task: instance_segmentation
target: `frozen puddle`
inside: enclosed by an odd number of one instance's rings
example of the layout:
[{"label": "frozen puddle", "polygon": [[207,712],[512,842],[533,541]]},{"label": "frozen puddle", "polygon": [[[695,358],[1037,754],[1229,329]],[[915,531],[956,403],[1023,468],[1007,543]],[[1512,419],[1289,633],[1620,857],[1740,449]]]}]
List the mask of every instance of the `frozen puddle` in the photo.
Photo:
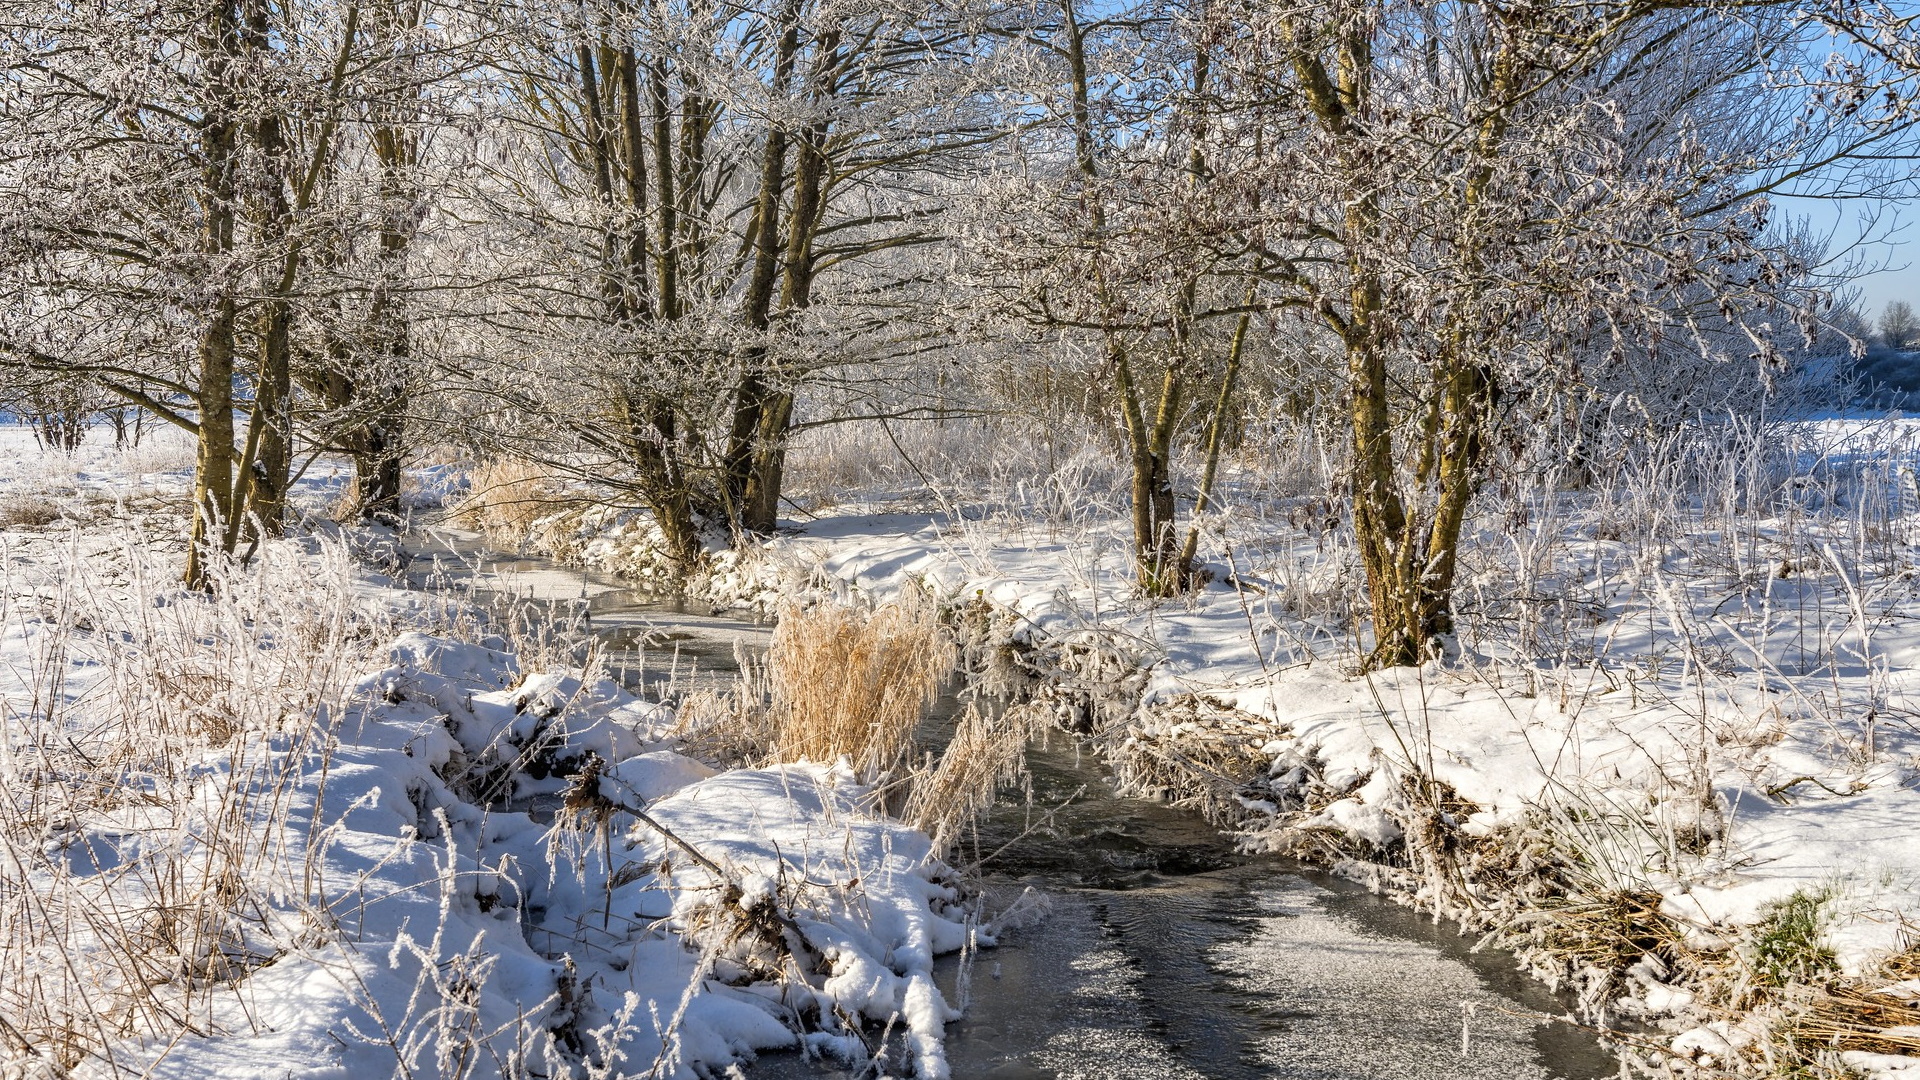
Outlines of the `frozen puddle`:
[{"label": "frozen puddle", "polygon": [[413,589],[450,591],[471,596],[497,612],[534,611],[549,619],[575,619],[600,642],[608,670],[637,693],[654,697],[668,688],[729,687],[737,674],[739,652],[758,656],[770,645],[772,626],[733,615],[722,615],[678,597],[646,594],[611,576],[586,572],[542,558],[489,550],[481,534],[442,526],[407,533],[405,583]]},{"label": "frozen puddle", "polygon": [[[1004,1080],[1237,1080],[1242,1077],[1321,1080],[1587,1080],[1614,1075],[1616,1065],[1596,1044],[1568,1028],[1536,1023],[1530,1010],[1554,1006],[1545,996],[1516,984],[1497,991],[1476,967],[1507,963],[1503,957],[1463,959],[1466,944],[1405,936],[1422,924],[1405,925],[1372,898],[1260,867],[1241,867],[1168,884],[1109,892],[1079,889],[1053,894],[1054,908],[1044,921],[977,955],[966,1017],[949,1026],[947,1050],[953,1077]],[[852,1080],[858,1074],[784,1055],[768,1055],[749,1073],[756,1078]],[[955,1001],[957,964],[943,964],[944,988]],[[1386,915],[1388,928],[1368,927],[1364,914]],[[1351,904],[1364,910],[1360,919],[1342,910]],[[1463,1050],[1463,1017],[1470,1028]]]},{"label": "frozen puddle", "polygon": [[[1526,1006],[1493,992],[1472,966],[1424,941],[1375,933],[1338,911],[1351,898],[1297,877],[1276,877],[1264,869],[1210,874],[1177,886],[1058,897],[1051,919],[980,956],[969,1015],[949,1030],[949,1053],[956,1077],[1159,1078],[1431,1078],[1435,1080],[1576,1080],[1613,1074],[1612,1061],[1593,1044],[1572,1045],[1522,1014]],[[1469,1040],[1462,1048],[1463,1004],[1472,1009]]]},{"label": "frozen puddle", "polygon": [[1490,992],[1473,969],[1419,942],[1374,935],[1329,909],[1336,895],[1305,880],[1283,881],[1257,894],[1261,910],[1250,938],[1217,947],[1212,959],[1238,989],[1269,1001],[1278,1029],[1258,1041],[1259,1057],[1279,1074],[1294,1078],[1357,1076],[1352,1059],[1355,1047],[1366,1047],[1367,1074],[1403,1077],[1543,1079],[1564,1074],[1550,1066],[1535,1038],[1538,1023],[1514,1014],[1514,1004]]}]

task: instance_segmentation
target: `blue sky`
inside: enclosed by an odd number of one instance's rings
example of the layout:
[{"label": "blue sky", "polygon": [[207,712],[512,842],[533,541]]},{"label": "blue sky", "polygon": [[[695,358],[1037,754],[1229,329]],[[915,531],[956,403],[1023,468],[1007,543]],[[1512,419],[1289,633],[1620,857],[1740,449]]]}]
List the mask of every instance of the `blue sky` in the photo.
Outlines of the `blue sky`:
[{"label": "blue sky", "polygon": [[1852,282],[1860,291],[1860,308],[1871,322],[1890,300],[1905,300],[1920,308],[1920,202],[1871,203],[1865,200],[1837,201],[1779,198],[1783,211],[1806,219],[1819,235],[1829,238],[1829,251],[1837,255],[1852,247],[1847,256],[1863,272]]}]

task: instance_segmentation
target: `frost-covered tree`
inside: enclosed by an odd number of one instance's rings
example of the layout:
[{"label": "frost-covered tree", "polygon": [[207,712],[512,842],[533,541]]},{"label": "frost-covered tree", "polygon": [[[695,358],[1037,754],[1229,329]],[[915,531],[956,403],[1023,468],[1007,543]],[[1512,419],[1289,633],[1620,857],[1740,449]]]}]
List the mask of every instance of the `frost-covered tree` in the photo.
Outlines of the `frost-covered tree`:
[{"label": "frost-covered tree", "polygon": [[[1033,332],[1049,357],[1099,384],[1108,418],[1121,437],[1131,478],[1129,501],[1137,577],[1144,592],[1164,596],[1193,584],[1195,536],[1181,537],[1172,466],[1182,436],[1204,428],[1210,466],[1217,461],[1221,429],[1255,312],[1275,301],[1254,285],[1264,261],[1250,230],[1257,201],[1248,196],[1253,147],[1234,118],[1222,116],[1212,70],[1219,39],[1203,5],[1148,4],[1090,14],[1072,0],[1015,11],[1022,19],[1000,29],[1033,56],[1034,81],[1024,87],[1023,129],[1002,178],[990,183],[969,237],[977,298]],[[1214,470],[1204,470],[1202,499]]]},{"label": "frost-covered tree", "polygon": [[[452,56],[422,28],[460,25],[458,14],[424,17],[418,0],[337,4],[288,0],[183,0],[154,7],[34,2],[5,2],[0,41],[9,75],[0,82],[0,269],[10,301],[0,312],[0,361],[19,370],[75,376],[194,434],[199,444],[188,580],[200,582],[208,556],[233,551],[254,529],[277,530],[295,465],[298,372],[366,362],[358,352],[331,354],[312,334],[321,305],[382,292],[381,273],[341,255],[338,240],[379,215],[346,179],[370,131],[378,144],[385,103],[416,95],[447,65],[416,66],[404,58],[430,50]],[[309,441],[328,446],[333,432],[315,429]]]},{"label": "frost-covered tree", "polygon": [[495,155],[470,195],[484,224],[480,270],[505,284],[485,325],[504,336],[474,348],[485,357],[470,396],[487,415],[477,431],[490,445],[627,489],[651,508],[670,557],[685,565],[697,561],[709,522],[742,534],[769,532],[777,514],[787,442],[800,389],[819,374],[864,359],[865,342],[881,336],[903,281],[897,254],[931,242],[929,220],[943,208],[936,180],[954,158],[997,134],[980,91],[991,55],[976,55],[975,36],[953,11],[908,3],[858,4],[803,0],[720,6],[697,0],[682,4],[604,4],[526,14],[501,91],[511,110],[490,138]]},{"label": "frost-covered tree", "polygon": [[[291,162],[283,120],[286,109],[313,102],[319,53],[286,48],[294,40],[311,43],[256,0],[205,0],[146,10],[87,4],[13,4],[5,14],[7,69],[0,111],[7,177],[1,264],[13,302],[0,317],[0,349],[23,368],[81,374],[199,436],[190,579],[198,581],[206,549],[232,550],[242,523],[275,479],[263,466],[285,442],[278,356],[265,351],[251,372],[252,395],[235,394],[249,367],[242,354],[255,304],[284,254],[267,235],[281,220],[276,200]],[[234,410],[252,406],[244,448],[235,445]]]},{"label": "frost-covered tree", "polygon": [[17,372],[0,395],[0,406],[31,428],[40,444],[47,449],[74,452],[84,440],[89,425],[107,403],[107,397],[87,379],[57,372]]},{"label": "frost-covered tree", "polygon": [[1625,364],[1691,355],[1712,363],[1744,361],[1757,380],[1780,366],[1779,337],[1809,328],[1822,302],[1804,254],[1781,240],[1766,194],[1816,183],[1822,168],[1852,161],[1904,133],[1909,120],[1869,118],[1813,93],[1783,89],[1777,76],[1818,44],[1791,10],[1616,2],[1550,2],[1513,7],[1357,0],[1348,4],[1266,4],[1237,41],[1224,76],[1245,103],[1242,123],[1268,131],[1262,246],[1273,254],[1267,282],[1293,296],[1342,343],[1352,457],[1351,515],[1370,594],[1376,665],[1416,662],[1451,628],[1450,601],[1461,526],[1487,468],[1505,407],[1528,395],[1582,379],[1582,363]]},{"label": "frost-covered tree", "polygon": [[1882,344],[1891,349],[1912,349],[1920,335],[1920,321],[1911,305],[1904,301],[1891,301],[1884,308],[1879,318],[1877,326]]}]

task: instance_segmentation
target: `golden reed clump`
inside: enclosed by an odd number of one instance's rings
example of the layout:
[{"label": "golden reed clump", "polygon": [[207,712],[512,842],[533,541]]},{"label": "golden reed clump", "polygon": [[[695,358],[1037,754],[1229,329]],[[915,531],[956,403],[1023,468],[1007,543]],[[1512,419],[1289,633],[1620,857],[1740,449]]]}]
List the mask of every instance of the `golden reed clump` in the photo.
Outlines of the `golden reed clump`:
[{"label": "golden reed clump", "polygon": [[477,464],[472,471],[470,492],[455,509],[455,518],[479,528],[495,543],[517,548],[530,537],[538,520],[564,507],[556,479],[547,471],[532,463],[511,459],[503,459]]},{"label": "golden reed clump", "polygon": [[911,597],[868,611],[846,605],[822,604],[807,608],[789,604],[780,614],[769,657],[772,676],[772,749],[775,759],[831,762],[844,755],[864,774],[875,777],[902,764],[911,752],[914,728],[956,664],[956,652],[929,601]]}]

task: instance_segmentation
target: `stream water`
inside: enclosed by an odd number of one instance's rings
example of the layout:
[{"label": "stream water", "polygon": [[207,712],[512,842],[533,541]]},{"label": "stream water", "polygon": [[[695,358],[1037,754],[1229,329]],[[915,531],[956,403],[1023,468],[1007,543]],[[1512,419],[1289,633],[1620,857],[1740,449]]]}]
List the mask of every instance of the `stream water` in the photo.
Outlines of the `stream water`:
[{"label": "stream water", "polygon": [[[976,955],[970,971],[950,957],[938,972],[950,1002],[966,998],[966,1015],[948,1028],[947,1051],[955,1080],[1148,1080],[1253,1080],[1592,1080],[1617,1074],[1614,1059],[1580,1029],[1538,1018],[1567,1008],[1517,971],[1508,955],[1471,951],[1471,941],[1353,885],[1278,858],[1244,855],[1194,813],[1116,794],[1098,760],[1063,736],[1029,751],[1032,793],[1002,800],[956,860],[992,855],[979,870],[991,910],[1000,910],[1032,889],[1044,912]],[[536,559],[490,553],[470,536],[446,533],[410,539],[412,585],[456,582],[485,601],[528,599],[577,608],[633,685],[730,677],[738,654],[764,650],[770,627],[634,592],[617,581]],[[747,1073],[758,1080],[853,1080],[858,1074],[792,1054],[765,1055]],[[926,726],[935,741],[958,703],[949,697]]]}]

